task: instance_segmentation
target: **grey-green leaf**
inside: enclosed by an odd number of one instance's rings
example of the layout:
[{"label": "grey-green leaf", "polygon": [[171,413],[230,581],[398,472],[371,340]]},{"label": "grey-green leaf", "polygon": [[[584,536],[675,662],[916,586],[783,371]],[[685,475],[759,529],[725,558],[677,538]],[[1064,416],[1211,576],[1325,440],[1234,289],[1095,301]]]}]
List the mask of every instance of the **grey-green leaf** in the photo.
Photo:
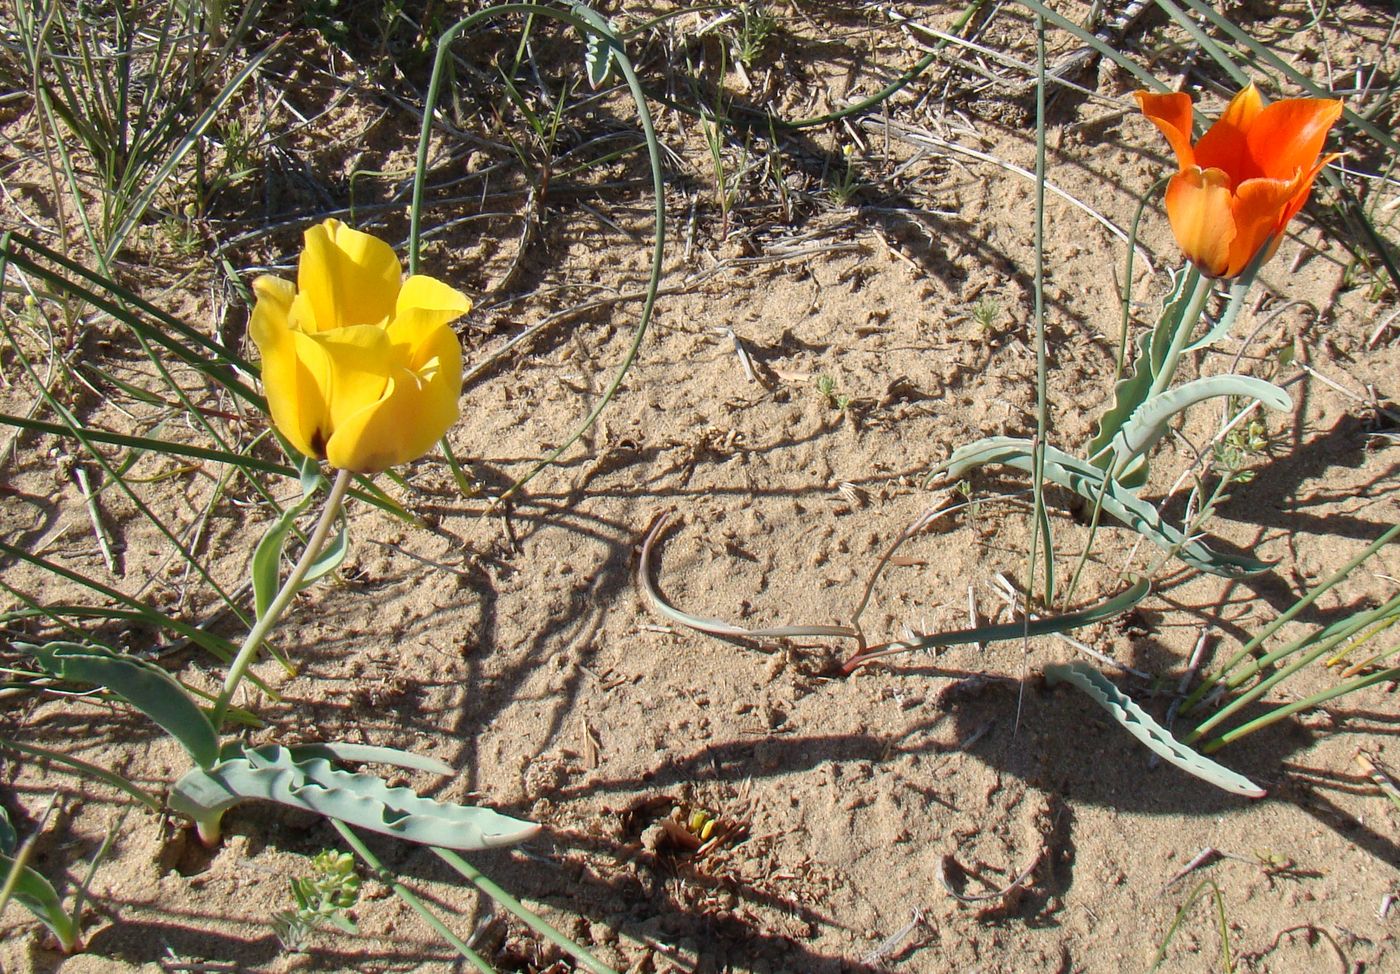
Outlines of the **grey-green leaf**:
[{"label": "grey-green leaf", "polygon": [[592,29],[579,31],[584,46],[587,77],[593,90],[597,90],[605,84],[613,69],[618,43],[613,25],[599,13],[584,3],[568,0],[567,4],[573,12],[589,23]]},{"label": "grey-green leaf", "polygon": [[1087,453],[1098,464],[1107,466],[1105,450],[1119,430],[1146,399],[1162,363],[1190,296],[1191,274],[1182,273],[1177,276],[1172,290],[1165,301],[1162,314],[1155,328],[1141,333],[1135,343],[1137,351],[1130,370],[1115,386],[1114,403],[1100,419],[1098,431],[1088,444]]},{"label": "grey-green leaf", "polygon": [[72,643],[55,642],[40,646],[16,644],[20,648],[32,653],[47,672],[61,679],[102,686],[128,702],[177,739],[197,764],[207,766],[218,760],[219,751],[216,732],[206,715],[178,682],[161,668],[138,659]]},{"label": "grey-green leaf", "polygon": [[255,550],[251,567],[251,579],[254,593],[255,611],[258,618],[262,618],[274,599],[280,587],[282,554],[286,538],[294,525],[297,517],[306,509],[313,497],[313,493],[306,493],[299,502],[285,511],[268,529]]},{"label": "grey-green leaf", "polygon": [[299,588],[305,589],[322,577],[340,567],[346,556],[348,549],[348,539],[344,520],[342,518],[335,535],[323,548],[309,567]]},{"label": "grey-green leaf", "polygon": [[454,774],[452,767],[439,759],[426,755],[420,755],[388,747],[337,742],[302,744],[289,748],[296,760],[302,760],[309,757],[320,757],[333,760],[383,764],[389,766],[423,771],[443,775]]},{"label": "grey-green leaf", "polygon": [[25,907],[51,931],[66,951],[71,950],[77,941],[78,930],[75,921],[64,911],[61,899],[52,885],[46,878],[28,866],[19,866],[17,875],[12,872],[18,867],[13,859],[6,855],[0,855],[0,887],[13,881],[12,897]]},{"label": "grey-green leaf", "polygon": [[223,812],[247,799],[262,799],[315,812],[360,828],[418,843],[469,851],[515,844],[537,834],[539,827],[484,808],[444,803],[421,797],[408,788],[392,787],[373,775],[343,771],[320,756],[299,759],[296,752],[276,745],[255,748],[227,748],[222,761],[207,769],[193,768],[171,788],[170,808],[194,819],[207,842],[217,836]]},{"label": "grey-green leaf", "polygon": [[[1105,470],[1053,447],[1046,447],[1044,471],[1046,478],[1094,504],[1102,497],[1103,511],[1165,550],[1174,551],[1186,563],[1203,571],[1227,577],[1258,573],[1268,569],[1270,564],[1245,556],[1232,556],[1215,551],[1200,541],[1186,538],[1179,529],[1163,521],[1154,507],[1111,479],[1105,484]],[[952,477],[958,477],[975,467],[995,463],[1005,464],[1029,473],[1034,469],[1032,446],[1030,440],[1005,437],[992,437],[961,447],[940,467]]]},{"label": "grey-green leaf", "polygon": [[1081,662],[1047,666],[1045,672],[1047,683],[1052,686],[1060,682],[1067,682],[1084,692],[1110,714],[1116,722],[1151,750],[1168,762],[1194,776],[1226,791],[1253,798],[1263,797],[1267,792],[1246,778],[1184,746],[1110,681],[1091,666]]},{"label": "grey-green leaf", "polygon": [[1144,403],[1132,414],[1113,438],[1111,445],[1114,456],[1114,470],[1123,467],[1131,460],[1146,453],[1164,436],[1173,417],[1194,405],[1211,398],[1236,396],[1255,399],[1268,408],[1278,411],[1290,409],[1292,403],[1290,397],[1279,387],[1260,379],[1238,375],[1229,374],[1201,378],[1156,396]]}]

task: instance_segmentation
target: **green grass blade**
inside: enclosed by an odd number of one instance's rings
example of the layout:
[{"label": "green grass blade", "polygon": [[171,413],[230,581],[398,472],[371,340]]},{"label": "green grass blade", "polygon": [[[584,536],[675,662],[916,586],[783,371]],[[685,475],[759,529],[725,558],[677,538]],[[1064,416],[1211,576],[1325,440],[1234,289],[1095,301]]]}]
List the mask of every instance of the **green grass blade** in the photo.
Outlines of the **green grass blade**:
[{"label": "green grass blade", "polygon": [[492,967],[444,924],[422,901],[419,897],[400,882],[397,876],[388,870],[349,826],[342,822],[331,819],[331,824],[373,872],[378,879],[394,891],[395,895],[408,905],[440,936],[450,945],[481,974],[496,974]]},{"label": "green grass blade", "polygon": [[[1210,753],[1249,734],[1298,712],[1306,711],[1334,699],[1376,684],[1400,680],[1400,668],[1390,668],[1353,679],[1295,702],[1275,708],[1266,714],[1219,735],[1203,746],[1205,752]],[[1400,645],[1388,651],[1387,656],[1400,651]]]},{"label": "green grass blade", "polygon": [[181,126],[182,136],[155,171],[143,177],[144,189],[126,204],[124,217],[110,235],[105,254],[110,261],[124,244],[175,169],[202,138],[217,116],[242,86],[282,44],[286,36],[275,40],[263,50],[249,59],[239,71],[229,80],[195,121]]},{"label": "green grass blade", "polygon": [[841,673],[848,674],[858,667],[880,657],[901,653],[975,643],[1000,642],[1061,633],[1120,615],[1141,602],[1151,592],[1150,583],[1139,578],[1116,596],[1082,610],[1051,616],[922,636],[861,652],[850,658],[842,665]]},{"label": "green grass blade", "polygon": [[231,660],[237,650],[228,640],[170,617],[137,599],[42,557],[35,555],[0,538],[0,553],[23,561],[88,589],[134,611],[143,624],[159,630],[167,630],[189,639],[222,660]]},{"label": "green grass blade", "polygon": [[580,964],[595,974],[618,974],[618,972],[599,961],[581,946],[556,929],[526,907],[456,853],[449,849],[435,848],[434,852],[460,874],[475,885],[514,916],[556,946],[570,955]]},{"label": "green grass blade", "polygon": [[43,747],[0,736],[0,747],[43,761],[66,766],[83,775],[102,782],[127,794],[155,812],[160,812],[163,807],[161,800],[119,774],[86,761]]},{"label": "green grass blade", "polygon": [[[1332,98],[1331,92],[1317,84],[1265,45],[1253,38],[1213,5],[1196,0],[1185,0],[1187,6],[1229,37],[1262,64],[1276,71],[1294,85],[1315,98]],[[1346,122],[1371,137],[1392,156],[1400,155],[1400,141],[1393,131],[1386,131],[1355,111],[1344,106],[1342,118]],[[1175,4],[1168,0],[1155,0],[1169,15]]]}]

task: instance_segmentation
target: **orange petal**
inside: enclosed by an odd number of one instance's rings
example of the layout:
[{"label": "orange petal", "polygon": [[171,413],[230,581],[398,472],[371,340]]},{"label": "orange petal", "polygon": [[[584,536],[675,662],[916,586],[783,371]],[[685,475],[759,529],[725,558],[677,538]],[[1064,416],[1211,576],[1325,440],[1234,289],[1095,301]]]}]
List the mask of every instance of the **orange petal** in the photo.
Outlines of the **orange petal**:
[{"label": "orange petal", "polygon": [[1297,180],[1295,193],[1285,208],[1283,213],[1281,227],[1293,218],[1302,208],[1308,199],[1315,180],[1323,168],[1342,155],[1339,153],[1331,153],[1321,158],[1308,172],[1301,174]]},{"label": "orange petal", "polygon": [[1134,95],[1144,115],[1152,121],[1167,138],[1178,160],[1180,170],[1195,165],[1195,156],[1191,144],[1192,122],[1191,98],[1183,93],[1158,94],[1145,91],[1136,91]]},{"label": "orange petal", "polygon": [[1221,276],[1228,270],[1231,244],[1237,234],[1231,204],[1230,179],[1222,170],[1191,167],[1173,176],[1168,185],[1165,202],[1170,223],[1177,241],[1185,255],[1209,276]]},{"label": "orange petal", "polygon": [[1263,109],[1248,132],[1249,149],[1260,170],[1260,174],[1275,179],[1291,179],[1301,171],[1310,170],[1315,164],[1330,129],[1342,113],[1342,101],[1323,99],[1290,99],[1276,102]]},{"label": "orange petal", "polygon": [[1240,91],[1231,101],[1222,114],[1196,145],[1196,164],[1204,168],[1217,168],[1229,174],[1232,186],[1263,174],[1251,153],[1248,135],[1263,110],[1262,99],[1254,85],[1250,84]]},{"label": "orange petal", "polygon": [[1277,180],[1260,178],[1244,182],[1237,187],[1233,207],[1236,235],[1231,243],[1227,269],[1224,276],[1235,276],[1243,272],[1260,250],[1267,245],[1273,251],[1286,223],[1285,210],[1298,191],[1298,182],[1294,180]]}]

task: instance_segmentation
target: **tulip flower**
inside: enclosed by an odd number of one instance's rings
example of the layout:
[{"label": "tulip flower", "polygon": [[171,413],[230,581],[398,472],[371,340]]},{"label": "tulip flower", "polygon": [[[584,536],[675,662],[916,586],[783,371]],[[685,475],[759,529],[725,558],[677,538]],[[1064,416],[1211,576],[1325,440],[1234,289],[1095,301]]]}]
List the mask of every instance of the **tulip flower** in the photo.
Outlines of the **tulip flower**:
[{"label": "tulip flower", "polygon": [[1234,96],[1222,116],[1193,146],[1191,98],[1184,93],[1158,94],[1141,91],[1134,93],[1143,113],[1164,133],[1177,157],[1180,171],[1171,178],[1166,195],[1166,209],[1176,240],[1188,258],[1209,276],[1230,278],[1240,275],[1262,251],[1264,261],[1273,255],[1288,221],[1301,210],[1321,169],[1339,154],[1319,157],[1328,131],[1342,113],[1341,101],[1324,99],[1284,99],[1266,106],[1252,83]]},{"label": "tulip flower", "polygon": [[389,244],[330,219],[305,231],[296,284],[266,275],[252,284],[257,298],[249,330],[262,355],[262,379],[274,425],[299,452],[343,470],[369,474],[412,460],[427,452],[457,419],[462,379],[461,347],[450,323],[471,308],[466,296],[433,277],[418,274],[401,281],[402,268]]}]

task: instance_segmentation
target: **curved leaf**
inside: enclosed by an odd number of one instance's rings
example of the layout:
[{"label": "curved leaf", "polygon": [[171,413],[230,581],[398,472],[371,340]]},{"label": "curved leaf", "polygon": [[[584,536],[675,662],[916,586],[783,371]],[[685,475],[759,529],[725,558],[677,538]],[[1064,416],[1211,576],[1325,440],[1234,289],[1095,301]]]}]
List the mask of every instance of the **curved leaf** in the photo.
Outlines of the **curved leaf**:
[{"label": "curved leaf", "polygon": [[102,686],[128,702],[177,739],[199,766],[209,766],[219,759],[218,737],[208,718],[178,682],[161,668],[133,657],[120,656],[95,648],[72,643],[55,642],[40,646],[16,643],[17,648],[31,652],[46,671],[63,680]]},{"label": "curved leaf", "polygon": [[[1152,505],[1136,497],[1131,490],[1109,479],[1105,488],[1105,471],[1088,462],[1048,445],[1045,449],[1045,476],[1053,482],[1075,493],[1091,503],[1097,502],[1101,494],[1103,511],[1165,550],[1174,551],[1185,563],[1208,573],[1229,577],[1258,573],[1268,569],[1271,564],[1244,556],[1228,555],[1215,551],[1200,541],[1186,538],[1179,529],[1163,521]],[[1005,464],[1030,473],[1034,467],[1031,440],[994,436],[960,448],[940,467],[952,477],[959,477],[972,468],[993,463]]]},{"label": "curved leaf", "polygon": [[1163,311],[1155,328],[1141,333],[1136,341],[1137,353],[1131,368],[1115,385],[1113,404],[1100,419],[1098,430],[1087,446],[1087,451],[1097,465],[1107,466],[1107,456],[1104,452],[1118,432],[1142,403],[1146,400],[1189,299],[1194,274],[1182,273],[1175,276],[1173,288],[1164,301]]},{"label": "curved leaf", "polygon": [[916,636],[880,647],[874,647],[856,654],[842,664],[841,673],[847,676],[858,667],[880,657],[906,652],[939,648],[967,643],[985,643],[1062,633],[1116,616],[1135,606],[1151,592],[1150,584],[1145,579],[1138,579],[1122,592],[1109,599],[1076,612],[947,632]]},{"label": "curved leaf", "polygon": [[313,493],[305,493],[300,501],[287,509],[273,522],[257,545],[251,563],[251,578],[254,596],[256,618],[262,619],[275,597],[280,587],[280,564],[286,538],[298,516],[306,510],[313,497]]},{"label": "curved leaf", "polygon": [[1281,388],[1261,379],[1231,374],[1201,378],[1159,395],[1142,404],[1124,424],[1111,441],[1115,469],[1125,466],[1129,461],[1146,453],[1164,436],[1173,417],[1196,404],[1211,398],[1234,396],[1252,398],[1268,408],[1278,411],[1291,409],[1292,400]]},{"label": "curved leaf", "polygon": [[1160,757],[1190,774],[1226,791],[1254,798],[1264,797],[1266,791],[1240,775],[1180,744],[1173,736],[1097,670],[1081,661],[1068,664],[1046,666],[1044,673],[1050,687],[1064,681],[1081,690],[1102,707],[1122,727]]},{"label": "curved leaf", "polygon": [[334,760],[384,764],[389,766],[423,771],[443,775],[453,774],[452,767],[439,759],[425,755],[419,755],[389,747],[332,742],[296,745],[288,748],[297,761],[310,757],[319,757]]},{"label": "curved leaf", "polygon": [[345,520],[342,516],[339,522],[335,536],[327,542],[309,567],[298,590],[304,590],[324,576],[340,567],[344,561],[348,551],[348,540]]},{"label": "curved leaf", "polygon": [[262,799],[310,811],[381,834],[422,844],[471,851],[514,844],[537,834],[539,826],[503,815],[490,809],[443,803],[422,797],[406,787],[391,787],[374,775],[343,771],[319,755],[299,760],[297,752],[275,745],[253,748],[236,745],[226,748],[223,759],[208,769],[193,768],[172,787],[169,807],[194,819],[205,842],[217,840],[222,812],[248,799]]},{"label": "curved leaf", "polygon": [[30,867],[18,864],[9,856],[0,854],[0,886],[8,885],[11,889],[11,896],[26,908],[52,932],[66,951],[71,951],[77,941],[78,929],[73,919],[64,911],[61,899],[52,885],[45,877]]}]

